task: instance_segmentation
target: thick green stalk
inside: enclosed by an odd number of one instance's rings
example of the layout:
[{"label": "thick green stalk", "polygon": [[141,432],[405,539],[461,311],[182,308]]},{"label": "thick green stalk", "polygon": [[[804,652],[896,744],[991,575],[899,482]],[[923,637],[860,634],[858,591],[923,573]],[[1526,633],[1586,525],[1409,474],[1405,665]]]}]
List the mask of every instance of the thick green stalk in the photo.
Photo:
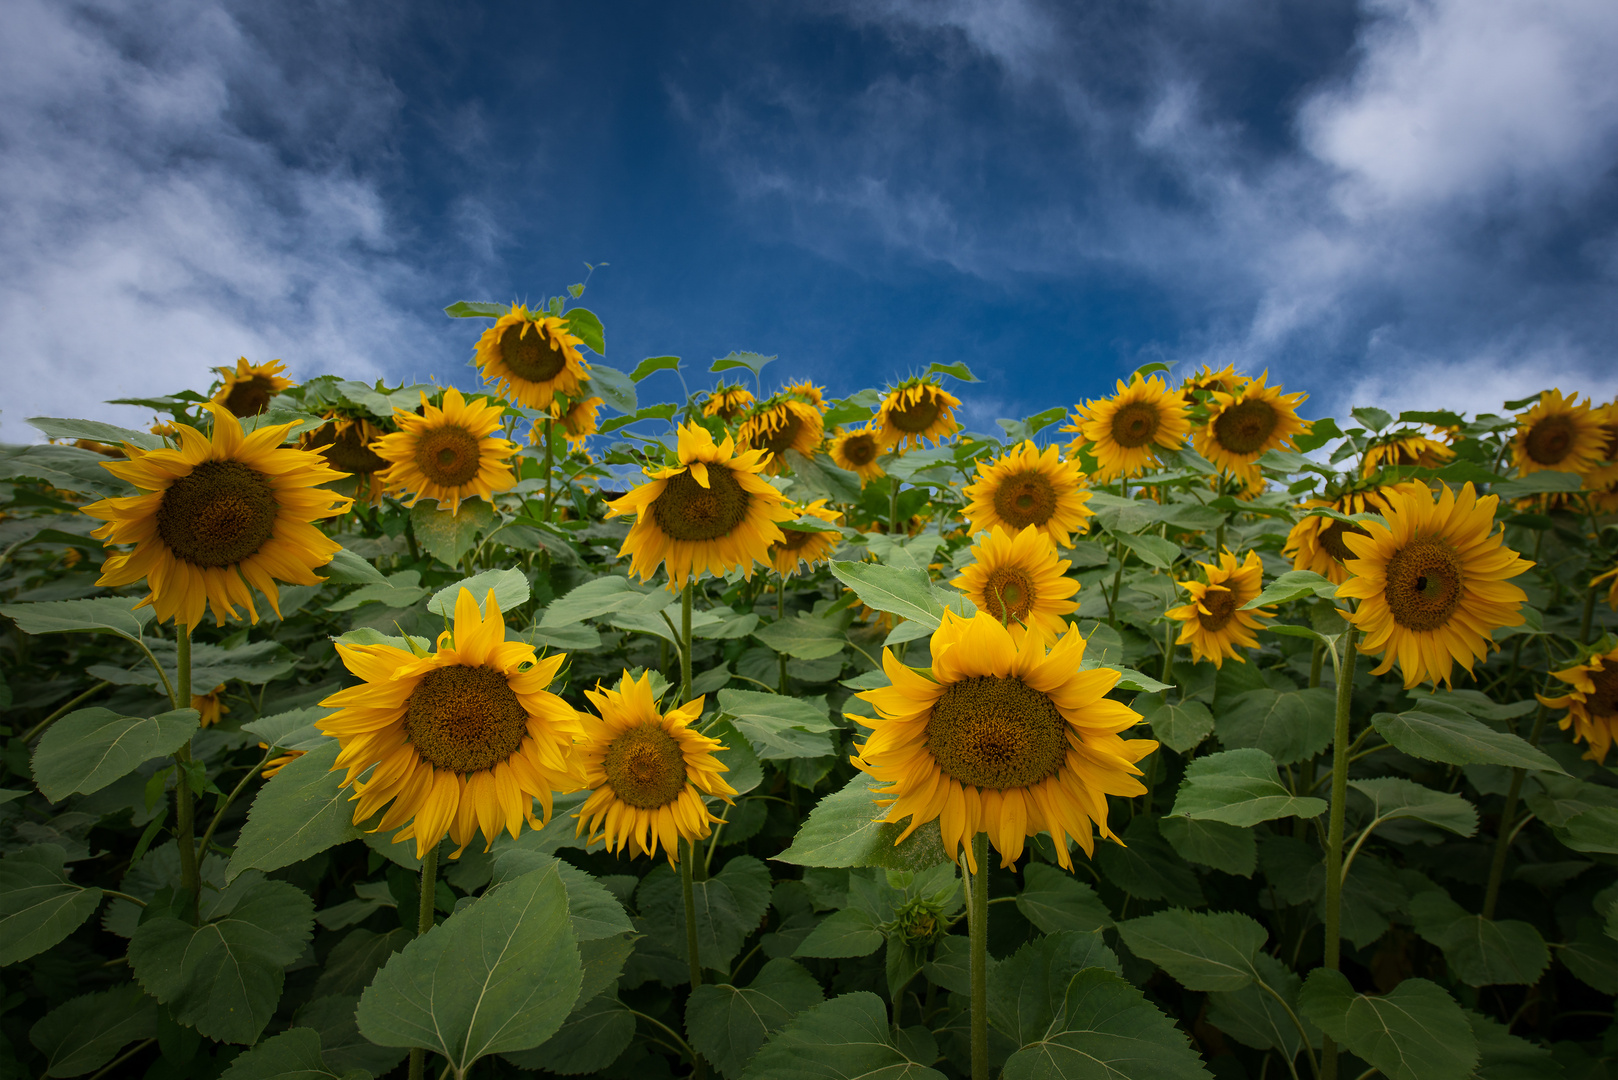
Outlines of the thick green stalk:
[{"label": "thick green stalk", "polygon": [[681,670],[682,688],[680,700],[682,704],[691,701],[693,692],[692,652],[692,612],[694,585],[694,580],[687,582],[682,594],[681,629]]},{"label": "thick green stalk", "polygon": [[553,491],[552,487],[553,457],[552,437],[553,433],[554,420],[548,417],[544,421],[545,483],[544,522],[551,522],[553,514]]},{"label": "thick green stalk", "polygon": [[[1350,740],[1351,701],[1357,652],[1356,643],[1357,629],[1351,624],[1342,638],[1342,657],[1336,666],[1337,688],[1332,782],[1326,865],[1326,905],[1323,967],[1336,971],[1340,967],[1342,868]],[[1328,1035],[1323,1044],[1321,1074],[1324,1080],[1337,1080],[1337,1057],[1335,1044]]]},{"label": "thick green stalk", "polygon": [[[421,879],[418,911],[417,936],[425,935],[434,925],[435,919],[434,911],[436,888],[436,874],[438,859],[438,845],[434,844],[421,860]],[[416,1046],[409,1051],[408,1080],[423,1080],[425,1068],[426,1049]]]},{"label": "thick green stalk", "polygon": [[1594,605],[1596,598],[1596,591],[1593,587],[1587,589],[1582,615],[1579,641],[1581,645],[1588,645],[1593,622]]},{"label": "thick green stalk", "polygon": [[702,984],[702,971],[698,944],[694,894],[693,865],[696,858],[695,845],[690,841],[682,841],[683,850],[679,862],[687,941],[690,981],[693,990]]},{"label": "thick green stalk", "polygon": [[[1481,913],[1484,919],[1491,920],[1494,916],[1512,839],[1516,831],[1514,824],[1519,799],[1527,770],[1516,768],[1513,773],[1504,808],[1500,817],[1496,845],[1494,850]],[[1530,736],[1530,744],[1538,746],[1546,716],[1546,708],[1542,704],[1537,710],[1535,723]]]},{"label": "thick green stalk", "polygon": [[[196,922],[200,901],[200,880],[195,842],[194,797],[190,782],[191,745],[190,740],[174,754],[177,766],[175,792],[176,812],[176,837],[180,863],[182,889],[188,894],[192,920]],[[189,708],[192,696],[191,647],[191,634],[189,625],[177,623],[177,677],[173,704],[176,709]]]},{"label": "thick green stalk", "polygon": [[1169,620],[1165,626],[1164,658],[1159,682],[1170,683],[1173,667],[1173,660],[1177,642],[1177,634],[1180,628],[1177,622]]},{"label": "thick green stalk", "polygon": [[[782,653],[778,655],[778,692],[782,695],[787,695],[789,686],[787,666],[788,662],[786,654]],[[785,575],[778,575],[777,590],[777,622],[784,618],[784,609]]]},{"label": "thick green stalk", "polygon": [[895,537],[899,535],[898,524],[898,508],[899,480],[895,477],[890,476],[890,536]]},{"label": "thick green stalk", "polygon": [[988,834],[980,831],[972,840],[973,856],[978,868],[971,876],[969,917],[971,1002],[971,1080],[990,1080],[988,1056],[987,1001]]}]

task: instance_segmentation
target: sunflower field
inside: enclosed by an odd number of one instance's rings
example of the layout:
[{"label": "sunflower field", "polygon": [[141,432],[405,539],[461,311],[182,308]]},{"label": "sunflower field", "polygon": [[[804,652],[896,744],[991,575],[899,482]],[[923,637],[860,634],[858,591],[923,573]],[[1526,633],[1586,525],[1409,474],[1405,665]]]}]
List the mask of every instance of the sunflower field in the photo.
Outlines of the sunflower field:
[{"label": "sunflower field", "polygon": [[578,1076],[744,1080],[1192,1080],[1580,1080],[1618,1075],[1618,635],[1618,407],[1551,389],[1487,415],[1354,409],[1348,418],[1303,419],[1304,394],[1230,367],[1178,377],[1152,363],[1086,402],[964,431],[974,373],[954,362],[836,400],[761,354],[609,364],[603,326],[573,287],[539,308],[458,302],[449,316],[484,321],[465,389],[286,377],[279,362],[224,366],[212,387],[129,401],[155,414],[149,432],[60,417],[29,420],[49,442],[0,448],[0,1070],[6,1077],[297,1078]]}]

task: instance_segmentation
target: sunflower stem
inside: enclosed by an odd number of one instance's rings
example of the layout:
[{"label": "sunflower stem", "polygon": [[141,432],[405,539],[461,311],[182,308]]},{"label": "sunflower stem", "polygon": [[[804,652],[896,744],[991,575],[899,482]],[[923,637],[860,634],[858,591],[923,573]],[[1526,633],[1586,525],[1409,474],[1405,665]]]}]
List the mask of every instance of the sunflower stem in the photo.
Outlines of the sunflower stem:
[{"label": "sunflower stem", "polygon": [[[778,655],[778,692],[783,696],[788,694],[788,686],[787,655],[782,653]],[[778,575],[777,592],[777,623],[784,618],[784,607],[785,575]]]},{"label": "sunflower stem", "polygon": [[1309,680],[1309,688],[1316,688],[1320,685],[1325,649],[1325,644],[1321,641],[1315,641],[1313,648]]},{"label": "sunflower stem", "polygon": [[108,681],[99,681],[94,686],[75,697],[48,716],[24,735],[22,741],[26,744],[44,732],[49,726],[72,710],[84,701],[111,685]]},{"label": "sunflower stem", "polygon": [[890,476],[890,536],[897,537],[898,533],[897,523],[898,507],[898,498],[900,482],[897,477]]},{"label": "sunflower stem", "polygon": [[1108,602],[1108,627],[1116,627],[1116,608],[1126,556],[1125,557],[1123,542],[1119,539],[1116,546],[1116,553],[1119,560],[1119,565],[1114,577]]},{"label": "sunflower stem", "polygon": [[547,416],[544,422],[545,460],[545,497],[543,521],[548,522],[552,521],[553,505],[552,475],[553,469],[553,454],[552,439],[554,420]]},{"label": "sunflower stem", "polygon": [[[1333,766],[1326,862],[1326,904],[1323,966],[1334,971],[1339,970],[1341,945],[1341,906],[1344,833],[1349,758],[1352,691],[1356,660],[1356,627],[1351,624],[1344,633],[1341,660],[1334,656],[1337,684]],[[1337,1050],[1334,1042],[1328,1035],[1322,1043],[1321,1074],[1323,1080],[1337,1080]]]},{"label": "sunflower stem", "polygon": [[[197,922],[200,902],[200,881],[195,843],[194,796],[190,781],[191,743],[189,739],[174,755],[177,766],[175,793],[176,813],[176,837],[180,863],[182,889],[189,897],[190,918],[193,923]],[[191,700],[191,632],[188,624],[177,624],[175,708],[189,708]]]},{"label": "sunflower stem", "polygon": [[972,839],[972,852],[978,871],[970,875],[970,896],[969,919],[971,1002],[971,1080],[989,1080],[987,1017],[987,982],[988,834],[980,831]]},{"label": "sunflower stem", "polygon": [[1592,587],[1587,589],[1583,608],[1579,641],[1581,645],[1588,645],[1592,628],[1596,590]]},{"label": "sunflower stem", "polygon": [[[1497,838],[1480,915],[1486,920],[1493,920],[1510,848],[1517,831],[1512,827],[1526,774],[1526,769],[1516,768],[1513,772],[1504,808],[1499,821]],[[1530,736],[1530,744],[1537,746],[1542,733],[1547,711],[1543,703],[1537,710],[1535,723]]]},{"label": "sunflower stem", "polygon": [[[438,857],[438,844],[433,844],[421,859],[421,874],[417,929],[417,937],[422,936],[432,928],[435,922],[434,911]],[[426,1049],[414,1046],[409,1052],[408,1080],[423,1080],[425,1069]]]},{"label": "sunflower stem", "polygon": [[692,636],[692,612],[694,585],[693,581],[688,581],[682,593],[681,628],[681,681],[682,689],[681,704],[688,702],[692,699],[693,683],[691,648]]},{"label": "sunflower stem", "polygon": [[1168,620],[1165,627],[1164,646],[1164,658],[1159,682],[1170,683],[1176,646],[1176,632],[1178,628],[1174,620]]}]

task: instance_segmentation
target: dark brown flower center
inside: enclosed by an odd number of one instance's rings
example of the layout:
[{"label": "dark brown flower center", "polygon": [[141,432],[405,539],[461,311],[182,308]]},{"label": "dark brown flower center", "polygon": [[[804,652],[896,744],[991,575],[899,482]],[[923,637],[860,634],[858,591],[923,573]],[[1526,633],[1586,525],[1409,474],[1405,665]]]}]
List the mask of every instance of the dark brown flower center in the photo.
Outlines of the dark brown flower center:
[{"label": "dark brown flower center", "polygon": [[1150,403],[1136,401],[1123,406],[1114,413],[1111,425],[1112,438],[1121,446],[1127,448],[1137,448],[1151,442],[1156,435],[1161,419],[1158,409]]},{"label": "dark brown flower center", "polygon": [[867,465],[877,457],[878,449],[876,441],[870,434],[858,434],[850,437],[843,442],[841,450],[843,456],[851,464],[857,467]]},{"label": "dark brown flower center", "polygon": [[1205,592],[1200,604],[1198,615],[1199,622],[1204,629],[1217,632],[1225,627],[1235,615],[1237,606],[1235,593],[1226,587],[1212,584]]},{"label": "dark brown flower center", "polygon": [[458,487],[468,483],[477,476],[480,465],[479,439],[466,429],[455,424],[445,424],[425,431],[418,437],[414,458],[416,465],[429,480],[443,487]]},{"label": "dark brown flower center", "polygon": [[994,492],[992,501],[996,512],[1003,521],[1019,530],[1030,525],[1043,525],[1051,518],[1056,509],[1057,497],[1049,478],[1039,471],[1028,471],[1005,478]]},{"label": "dark brown flower center", "polygon": [[1340,562],[1358,557],[1347,547],[1342,538],[1345,533],[1349,532],[1359,535],[1370,535],[1358,525],[1332,520],[1319,534],[1319,546],[1334,559]]},{"label": "dark brown flower center", "polygon": [[274,384],[268,376],[255,375],[234,383],[226,394],[223,403],[226,409],[238,417],[244,418],[264,413],[275,393]]},{"label": "dark brown flower center", "polygon": [[1460,554],[1450,543],[1438,537],[1426,537],[1412,540],[1394,552],[1387,562],[1384,595],[1395,621],[1408,630],[1429,631],[1445,626],[1461,602],[1465,592]]},{"label": "dark brown flower center", "polygon": [[760,431],[761,442],[755,443],[755,448],[767,450],[778,457],[792,446],[803,426],[803,419],[792,410],[783,408],[779,411],[785,417],[774,429],[764,428]]},{"label": "dark brown flower center", "polygon": [[1239,454],[1254,454],[1263,450],[1279,422],[1279,415],[1271,404],[1262,400],[1252,399],[1243,401],[1224,410],[1213,423],[1215,437],[1220,446],[1231,452]]},{"label": "dark brown flower center", "polygon": [[809,531],[797,530],[783,526],[782,531],[785,539],[773,547],[796,552],[806,546],[818,533]]},{"label": "dark brown flower center", "polygon": [[212,568],[233,566],[255,554],[273,534],[279,507],[269,478],[239,461],[208,461],[197,465],[189,475],[177,479],[165,490],[155,515],[159,536],[175,556],[194,565]]},{"label": "dark brown flower center", "polygon": [[1586,696],[1586,709],[1591,715],[1610,719],[1618,717],[1618,665],[1612,665],[1609,660],[1601,670],[1591,672],[1590,677],[1594,687],[1594,692]]},{"label": "dark brown flower center", "polygon": [[923,390],[923,395],[919,401],[912,402],[907,398],[896,408],[889,412],[888,417],[893,426],[901,431],[913,434],[926,432],[939,417],[943,405],[935,392],[929,388]]},{"label": "dark brown flower center", "polygon": [[701,486],[688,470],[668,479],[663,491],[653,502],[650,509],[657,526],[666,535],[678,541],[707,541],[729,535],[747,516],[750,498],[729,468],[711,463],[707,466],[708,487]]},{"label": "dark brown flower center", "polygon": [[1525,440],[1525,452],[1537,464],[1550,466],[1561,463],[1570,453],[1575,443],[1577,432],[1571,417],[1560,414],[1546,417],[1536,422],[1530,429]]},{"label": "dark brown flower center", "polygon": [[926,726],[927,748],[942,770],[957,781],[979,787],[1001,789],[1027,787],[1054,775],[1066,759],[1066,722],[1050,697],[1014,677],[976,676],[950,684],[936,704]]},{"label": "dark brown flower center", "polygon": [[1015,567],[999,567],[989,573],[983,591],[984,607],[994,617],[1003,623],[1024,623],[1028,614],[1037,598],[1031,578],[1023,569]]},{"label": "dark brown flower center", "polygon": [[434,669],[424,676],[405,704],[404,730],[421,757],[436,767],[466,773],[488,769],[507,759],[520,747],[529,717],[503,673],[491,667],[458,665]]},{"label": "dark brown flower center", "polygon": [[539,383],[548,382],[566,367],[567,356],[541,325],[526,321],[508,326],[502,334],[499,343],[500,356],[506,367],[514,376],[527,381]]},{"label": "dark brown flower center", "polygon": [[334,436],[336,425],[328,424],[317,433],[310,445],[321,453],[332,466],[344,472],[356,475],[368,474],[387,467],[388,462],[376,454],[365,444],[361,424],[351,424]]},{"label": "dark brown flower center", "polygon": [[683,754],[677,741],[659,725],[647,722],[630,729],[612,741],[603,757],[602,768],[617,798],[623,802],[640,809],[653,809],[665,806],[674,801],[686,786],[687,774]]}]

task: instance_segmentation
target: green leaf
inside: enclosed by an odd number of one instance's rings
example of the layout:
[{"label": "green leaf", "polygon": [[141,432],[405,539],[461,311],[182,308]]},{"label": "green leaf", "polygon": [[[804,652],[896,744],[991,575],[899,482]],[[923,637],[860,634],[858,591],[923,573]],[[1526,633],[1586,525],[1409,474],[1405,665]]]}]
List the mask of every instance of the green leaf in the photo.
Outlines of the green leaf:
[{"label": "green leaf", "polygon": [[448,306],[444,310],[447,315],[453,318],[485,317],[498,319],[508,313],[510,309],[507,305],[484,302],[473,302],[459,301]]},{"label": "green leaf", "polygon": [[838,730],[837,725],[831,721],[823,705],[816,707],[811,700],[753,691],[725,689],[718,693],[719,712],[748,738],[759,758],[766,760],[824,756],[833,752],[834,746],[827,733]]},{"label": "green leaf", "polygon": [[885,938],[868,913],[856,908],[850,908],[833,913],[816,926],[802,941],[795,952],[795,956],[818,958],[850,958],[870,955],[883,945]]},{"label": "green leaf", "polygon": [[[1174,703],[1163,702],[1144,712],[1143,720],[1151,726],[1154,736],[1167,747],[1179,753],[1186,753],[1201,743],[1214,730],[1214,718],[1205,705],[1197,701],[1186,700]],[[1137,701],[1137,709],[1144,703]]]},{"label": "green leaf", "polygon": [[286,882],[261,880],[256,876],[236,882],[220,896],[211,919],[199,928],[166,914],[148,918],[137,927],[129,947],[129,962],[143,988],[167,1007],[174,1019],[220,1042],[253,1044],[276,1009],[282,988],[285,967],[301,956],[313,927],[313,903],[303,891]]},{"label": "green leaf", "polygon": [[1578,473],[1544,470],[1495,484],[1491,487],[1490,492],[1497,495],[1505,502],[1532,495],[1550,493],[1568,493],[1580,491],[1583,487],[1583,477]]},{"label": "green leaf", "polygon": [[1256,978],[1255,960],[1269,937],[1264,927],[1246,915],[1226,912],[1195,912],[1174,909],[1116,924],[1119,934],[1131,952],[1158,965],[1188,989],[1202,992],[1239,990]]},{"label": "green leaf", "polygon": [[758,377],[764,367],[778,358],[776,355],[766,356],[751,352],[738,352],[734,351],[725,357],[714,360],[709,369],[710,372],[719,372],[740,368],[748,370]]},{"label": "green leaf", "polygon": [[1600,922],[1595,919],[1579,919],[1573,939],[1557,950],[1556,957],[1576,978],[1604,994],[1618,994],[1618,942],[1604,933]]},{"label": "green leaf", "polygon": [[661,370],[678,370],[680,363],[680,357],[674,356],[645,357],[631,372],[630,377],[633,382],[638,383],[650,375]]},{"label": "green leaf", "polygon": [[160,436],[92,420],[39,417],[28,418],[26,422],[52,439],[88,439],[112,445],[118,445],[127,442],[146,450],[155,450],[163,448],[165,444]]},{"label": "green leaf", "polygon": [[1318,798],[1292,796],[1280,782],[1274,760],[1261,749],[1239,749],[1196,758],[1188,765],[1171,814],[1247,827],[1266,821],[1289,816],[1315,817],[1327,810],[1327,802]]},{"label": "green leaf", "polygon": [[1144,900],[1165,900],[1178,906],[1198,907],[1206,902],[1197,876],[1161,835],[1154,819],[1140,814],[1129,822],[1123,833],[1123,844],[1105,843],[1097,844],[1094,861],[1102,879],[1108,881],[1133,897]]},{"label": "green leaf", "polygon": [[872,866],[898,870],[922,870],[947,861],[937,822],[930,822],[919,828],[901,844],[894,843],[906,826],[878,821],[887,811],[876,806],[872,790],[876,782],[867,774],[859,773],[842,790],[821,799],[798,830],[791,845],[773,859],[803,866],[838,867]]},{"label": "green leaf", "polygon": [[938,374],[946,375],[967,383],[974,383],[980,381],[971,371],[963,361],[949,364],[935,362],[930,364],[923,374],[927,376]]},{"label": "green leaf", "polygon": [[[860,499],[861,482],[857,474],[836,466],[828,455],[823,453],[812,456],[807,456],[789,448],[784,454],[795,480],[810,492],[807,498],[824,497],[835,503],[858,503]],[[798,496],[800,502],[807,501],[806,497]]]},{"label": "green leaf", "polygon": [[1478,1044],[1480,1059],[1474,1080],[1548,1080],[1563,1075],[1550,1050],[1527,1040],[1510,1034],[1505,1026],[1487,1017],[1468,1011],[1466,1015]]},{"label": "green leaf", "polygon": [[1299,452],[1308,453],[1324,445],[1334,439],[1342,437],[1342,433],[1333,418],[1327,417],[1313,421],[1305,432],[1295,437],[1294,444]]},{"label": "green leaf", "polygon": [[387,1076],[408,1054],[401,1048],[380,1047],[364,1038],[359,1032],[355,1015],[359,999],[359,990],[349,995],[315,997],[299,1007],[293,1018],[293,1027],[310,1029],[318,1034],[320,1042],[320,1056],[326,1067],[350,1080],[361,1075]]},{"label": "green leaf", "polygon": [[493,525],[496,519],[493,507],[480,499],[462,501],[456,514],[440,508],[436,501],[423,499],[411,509],[411,524],[420,547],[430,555],[451,567],[457,566],[465,554],[476,546],[478,534]]},{"label": "green leaf", "polygon": [[1119,542],[1132,551],[1146,564],[1159,569],[1168,570],[1180,554],[1181,548],[1171,541],[1149,534],[1135,535],[1119,533],[1114,536]]},{"label": "green leaf", "polygon": [[556,628],[617,611],[629,605],[641,602],[651,590],[636,585],[624,577],[612,575],[585,582],[549,604],[540,622],[543,628]]},{"label": "green leaf", "polygon": [[1436,826],[1461,836],[1473,836],[1477,830],[1478,816],[1475,807],[1461,796],[1451,793],[1439,792],[1400,778],[1384,778],[1365,780],[1350,780],[1348,785],[1373,801],[1373,816],[1381,820],[1412,819]]},{"label": "green leaf", "polygon": [[[1282,998],[1282,1002],[1255,982],[1235,991],[1216,992],[1209,996],[1208,1022],[1225,1034],[1248,1046],[1261,1050],[1279,1049],[1287,1060],[1294,1060],[1303,1049],[1303,1038],[1288,1009],[1296,1013],[1297,997],[1303,980],[1266,952],[1254,956],[1254,969],[1259,979]],[[1307,1025],[1311,1045],[1319,1046],[1320,1031]]]},{"label": "green leaf", "polygon": [[834,560],[830,565],[833,575],[854,591],[866,606],[914,621],[930,630],[936,629],[941,622],[943,606],[925,571],[914,568]]},{"label": "green leaf", "polygon": [[13,604],[0,606],[0,614],[13,619],[24,633],[36,635],[67,632],[110,632],[134,641],[139,641],[144,626],[154,615],[152,607],[136,607],[142,602],[136,598],[118,597],[101,597],[89,599]]},{"label": "green leaf", "polygon": [[332,771],[340,746],[337,740],[328,740],[325,744],[291,761],[269,780],[254,799],[247,820],[240,833],[228,867],[227,880],[233,881],[249,868],[272,872],[303,860],[331,847],[361,837],[361,829],[352,823],[351,791],[342,788],[343,771]]},{"label": "green leaf", "polygon": [[[726,971],[768,909],[771,889],[769,870],[762,862],[748,855],[733,857],[717,875],[693,884],[699,957],[705,969]],[[687,938],[685,932],[685,906],[678,877],[668,867],[660,867],[644,879],[636,892],[640,915],[656,927],[683,966],[687,963]]]},{"label": "green leaf", "polygon": [[460,590],[466,587],[470,592],[482,611],[488,592],[492,589],[501,612],[508,612],[527,602],[531,595],[530,584],[525,574],[517,568],[488,570],[450,585],[436,592],[428,604],[428,610],[433,613],[452,618]]},{"label": "green leaf", "polygon": [[1572,816],[1560,827],[1553,830],[1557,839],[1572,850],[1600,854],[1618,854],[1618,808],[1604,806],[1593,808]]},{"label": "green leaf", "polygon": [[1064,1013],[1067,989],[1074,975],[1091,967],[1122,974],[1117,958],[1104,943],[1101,930],[1060,932],[1023,944],[1013,955],[992,965],[988,973],[989,1022],[1018,1047],[1043,1039],[1054,1020]]},{"label": "green leaf", "polygon": [[783,619],[758,627],[752,634],[773,650],[800,659],[813,660],[839,655],[847,644],[841,627],[833,620],[800,612],[795,617]]},{"label": "green leaf", "polygon": [[32,771],[40,790],[53,802],[59,802],[70,794],[95,792],[134,771],[142,762],[172,753],[184,745],[198,729],[200,713],[190,708],[166,712],[150,718],[122,716],[105,708],[93,707],[68,714],[50,727],[41,738],[32,757]]},{"label": "green leaf", "polygon": [[1391,414],[1379,408],[1369,407],[1352,408],[1350,414],[1370,431],[1379,433],[1389,427],[1394,422]]},{"label": "green leaf", "polygon": [[522,1069],[542,1070],[561,1075],[575,1075],[596,1073],[608,1067],[621,1056],[633,1040],[636,1028],[636,1017],[617,1000],[615,992],[609,990],[576,1007],[553,1036],[537,1048],[503,1054],[507,1060]]},{"label": "green leaf", "polygon": [[1379,1070],[1390,1080],[1468,1080],[1479,1059],[1478,1045],[1463,1011],[1443,989],[1428,980],[1408,977],[1384,997],[1357,994],[1342,973],[1319,967],[1310,974],[1298,996],[1301,1013],[1351,1052]]},{"label": "green leaf", "polygon": [[1250,610],[1260,607],[1283,603],[1309,596],[1316,596],[1328,599],[1335,598],[1337,586],[1328,579],[1316,572],[1295,570],[1283,573],[1256,597],[1243,606],[1242,610]]},{"label": "green leaf", "polygon": [[1024,888],[1015,901],[1018,909],[1035,927],[1048,934],[1064,931],[1089,931],[1107,928],[1114,924],[1105,905],[1090,885],[1075,879],[1070,873],[1043,863],[1031,862],[1023,869]]},{"label": "green leaf", "polygon": [[1215,731],[1226,748],[1256,748],[1265,752],[1282,765],[1304,760],[1317,754],[1331,742],[1335,725],[1335,703],[1333,693],[1322,688],[1288,691],[1265,688],[1249,691],[1227,702],[1220,699]]},{"label": "green leaf", "polygon": [[[576,307],[566,311],[565,320],[568,331],[581,340],[585,346],[600,356],[605,356],[604,329],[599,317],[589,310],[581,307]],[[592,376],[596,365],[592,364]]]},{"label": "green leaf", "polygon": [[1250,877],[1257,864],[1257,841],[1253,830],[1217,821],[1170,815],[1159,819],[1159,832],[1186,861],[1214,868],[1236,876]]},{"label": "green leaf", "polygon": [[1549,951],[1539,933],[1530,923],[1514,920],[1488,920],[1468,912],[1441,890],[1433,889],[1416,894],[1407,905],[1418,935],[1442,949],[1452,975],[1468,985],[1531,985],[1537,982],[1550,961]]},{"label": "green leaf", "polygon": [[65,869],[66,851],[55,844],[40,844],[0,857],[0,966],[8,965],[37,954],[60,943],[97,910],[103,894],[101,889],[72,884]]},{"label": "green leaf", "polygon": [[358,1012],[359,1029],[370,1041],[389,1046],[422,1047],[443,1055],[460,1074],[485,1055],[530,1049],[550,1039],[572,1010],[582,985],[583,971],[569,920],[566,888],[554,867],[523,875],[487,893],[393,955],[362,996]]},{"label": "green leaf", "polygon": [[803,967],[789,959],[779,958],[768,961],[745,989],[726,984],[701,986],[691,993],[686,1006],[686,1029],[692,1045],[725,1076],[739,1079],[748,1062],[771,1035],[783,1029],[794,1016],[824,1001],[820,985]]},{"label": "green leaf", "polygon": [[100,1069],[128,1044],[136,1040],[154,1037],[157,1025],[157,1003],[131,983],[114,989],[74,998],[53,1009],[33,1025],[29,1032],[30,1042],[48,1058],[46,1077],[74,1077]]},{"label": "green leaf", "polygon": [[354,590],[336,601],[325,605],[324,610],[328,612],[337,612],[353,610],[367,603],[380,602],[386,607],[395,610],[407,609],[429,594],[429,590],[419,585],[420,573],[414,570],[403,570],[389,575],[385,584],[368,584]]},{"label": "green leaf", "polygon": [[627,374],[600,362],[595,362],[591,364],[590,380],[588,387],[590,392],[601,397],[606,405],[620,413],[633,414],[638,410],[638,400],[635,385]]},{"label": "green leaf", "polygon": [[799,1013],[758,1051],[743,1074],[743,1080],[944,1080],[943,1074],[910,1059],[896,1046],[883,1000],[870,992],[854,992],[837,997]]},{"label": "green leaf", "polygon": [[1456,710],[1431,705],[1397,714],[1379,713],[1374,715],[1371,722],[1377,733],[1397,749],[1413,757],[1455,765],[1489,764],[1566,774],[1565,770],[1552,759],[1520,737],[1493,728]]},{"label": "green leaf", "polygon": [[235,1059],[219,1080],[354,1080],[358,1076],[370,1076],[366,1073],[341,1074],[327,1066],[322,1057],[320,1035],[310,1027],[300,1026],[291,1028],[268,1039]]},{"label": "green leaf", "polygon": [[1207,1080],[1209,1075],[1183,1033],[1136,989],[1114,972],[1092,967],[1075,975],[1068,986],[1064,1012],[1041,1040],[1025,1045],[1006,1061],[1001,1080],[1119,1080],[1149,1077],[1153,1080]]},{"label": "green leaf", "polygon": [[677,407],[669,402],[640,408],[629,414],[615,417],[602,421],[598,428],[599,434],[607,434],[646,420],[671,421],[678,411]]},{"label": "green leaf", "polygon": [[340,584],[351,584],[370,585],[387,584],[388,580],[372,563],[345,548],[339,550],[323,569],[329,581]]},{"label": "green leaf", "polygon": [[724,778],[739,795],[744,795],[759,786],[764,778],[759,760],[750,743],[729,721],[716,718],[714,722],[703,729],[705,735],[720,741],[724,748],[714,754],[727,768]]}]

